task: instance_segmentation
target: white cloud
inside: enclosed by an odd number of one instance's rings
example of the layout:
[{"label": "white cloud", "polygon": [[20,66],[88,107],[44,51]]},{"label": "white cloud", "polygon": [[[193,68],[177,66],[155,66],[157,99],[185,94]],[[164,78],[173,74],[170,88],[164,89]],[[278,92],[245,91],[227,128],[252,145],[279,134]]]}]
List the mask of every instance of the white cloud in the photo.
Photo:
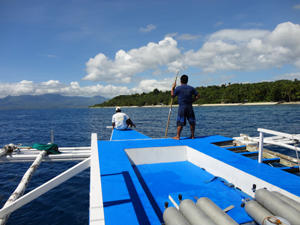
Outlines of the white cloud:
[{"label": "white cloud", "polygon": [[57,80],[50,80],[48,81],[40,83],[43,85],[50,86],[56,86],[60,84],[61,83]]},{"label": "white cloud", "polygon": [[218,22],[214,25],[217,27],[224,25],[223,24],[225,23],[221,21]]},{"label": "white cloud", "polygon": [[172,37],[173,38],[179,34],[176,32],[173,33],[169,33],[164,36],[167,37]]},{"label": "white cloud", "polygon": [[86,68],[87,74],[83,79],[87,80],[120,83],[128,83],[132,81],[132,78],[143,72],[152,70],[159,74],[167,68],[167,72],[174,72],[192,67],[197,68],[205,72],[210,72],[234,70],[258,70],[279,67],[289,64],[300,68],[300,25],[289,22],[285,22],[277,25],[273,31],[260,29],[223,29],[209,35],[201,47],[197,50],[189,50],[181,52],[175,39],[190,39],[197,38],[197,35],[172,33],[168,34],[165,38],[157,43],[150,42],[145,46],[127,51],[119,50],[113,59],[109,59],[106,55],[100,53],[86,63]]},{"label": "white cloud", "polygon": [[270,33],[270,32],[266,30],[252,29],[247,30],[235,29],[224,29],[211,34],[208,41],[211,42],[221,40],[225,41],[240,42],[246,42],[254,38],[263,38]]},{"label": "white cloud", "polygon": [[300,72],[296,72],[294,73],[288,73],[277,76],[274,77],[275,80],[284,79],[288,80],[292,80],[296,79],[300,80]]},{"label": "white cloud", "polygon": [[170,90],[173,80],[171,79],[164,79],[160,81],[153,79],[146,79],[139,82],[135,88],[129,88],[125,86],[105,85],[98,84],[94,85],[86,86],[81,86],[76,80],[67,85],[60,82],[56,80],[51,80],[44,82],[39,83],[35,83],[31,81],[24,80],[17,83],[0,83],[0,99],[9,95],[13,96],[26,95],[58,94],[69,96],[102,96],[107,98],[111,98],[115,96],[120,95],[147,92],[153,91],[156,88],[163,91]]},{"label": "white cloud", "polygon": [[146,27],[142,27],[140,28],[140,32],[142,32],[146,33],[151,32],[151,31],[156,29],[156,26],[152,24],[148,24]]},{"label": "white cloud", "polygon": [[178,35],[177,38],[179,40],[193,40],[198,39],[202,36],[201,35],[197,35],[187,34],[180,34],[182,35]]},{"label": "white cloud", "polygon": [[293,8],[299,10],[300,10],[300,4],[296,4],[298,5],[294,5]]},{"label": "white cloud", "polygon": [[54,93],[69,96],[93,96],[100,95],[105,97],[109,97],[125,93],[130,93],[127,87],[120,87],[109,85],[104,86],[99,84],[90,86],[85,86],[81,87],[78,82],[71,82],[69,85],[63,84],[56,80],[51,80],[44,82],[39,83],[35,83],[31,81],[24,80],[17,83],[0,83],[0,99],[9,95],[15,96],[24,95],[37,95]]},{"label": "white cloud", "polygon": [[102,53],[100,53],[93,58],[89,59],[89,60],[86,64],[87,75],[82,79],[87,80],[109,82],[125,83],[129,83],[134,75],[149,70],[157,70],[157,68],[170,64],[172,62],[180,56],[180,51],[177,47],[177,43],[172,37],[166,37],[157,43],[150,42],[145,46],[143,46],[137,49],[132,49],[127,52],[123,50],[119,50],[116,54],[114,60],[110,59]]},{"label": "white cloud", "polygon": [[136,88],[131,89],[132,94],[133,93],[138,92],[136,93],[148,92],[152,91],[155,89],[161,90],[163,91],[170,90],[172,85],[174,81],[173,78],[167,78],[159,81],[154,79],[148,79],[140,81],[140,82]]},{"label": "white cloud", "polygon": [[291,64],[300,67],[300,37],[300,25],[287,22],[278,25],[273,31],[261,30],[221,30],[211,35],[198,51],[191,50],[184,53],[184,65],[198,67],[207,72],[212,72],[230,70],[254,70],[277,67],[287,64]]},{"label": "white cloud", "polygon": [[178,40],[181,40],[186,41],[199,39],[202,36],[198,34],[196,35],[186,33],[182,34],[179,34],[176,32],[172,33],[169,33],[165,35],[165,37],[169,37],[174,38]]},{"label": "white cloud", "polygon": [[52,54],[48,54],[47,57],[50,58],[56,58],[57,56]]}]

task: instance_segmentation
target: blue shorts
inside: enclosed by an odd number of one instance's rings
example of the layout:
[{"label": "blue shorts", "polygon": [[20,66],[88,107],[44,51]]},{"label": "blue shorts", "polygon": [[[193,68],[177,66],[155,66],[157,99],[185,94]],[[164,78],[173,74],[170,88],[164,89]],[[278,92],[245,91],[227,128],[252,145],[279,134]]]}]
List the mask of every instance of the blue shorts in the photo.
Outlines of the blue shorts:
[{"label": "blue shorts", "polygon": [[183,106],[179,106],[178,111],[177,122],[177,126],[184,126],[186,125],[186,121],[187,119],[190,125],[195,125],[196,121],[195,116],[192,105],[185,105]]}]

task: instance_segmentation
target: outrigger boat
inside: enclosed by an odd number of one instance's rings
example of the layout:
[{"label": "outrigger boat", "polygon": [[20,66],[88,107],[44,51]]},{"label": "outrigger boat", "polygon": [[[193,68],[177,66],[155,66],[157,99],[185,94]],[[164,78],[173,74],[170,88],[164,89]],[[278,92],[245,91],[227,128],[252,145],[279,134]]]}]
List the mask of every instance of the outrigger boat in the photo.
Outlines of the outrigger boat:
[{"label": "outrigger boat", "polygon": [[[298,143],[300,139],[299,135],[293,135],[259,128],[260,137],[257,141],[259,145],[256,159],[244,156],[254,154],[254,151],[240,151],[243,146],[237,146],[233,139],[217,135],[198,137],[194,139],[183,138],[179,140],[167,139],[153,139],[134,130],[113,130],[110,141],[99,140],[94,132],[91,139],[91,147],[74,148],[60,148],[61,154],[51,155],[44,155],[41,159],[50,161],[83,160],[78,164],[34,190],[6,205],[0,211],[0,218],[8,215],[15,210],[87,168],[90,167],[90,205],[89,224],[95,225],[110,224],[138,224],[142,225],[159,224],[175,225],[180,224],[192,225],[196,224],[223,225],[238,224],[242,225],[263,224],[283,224],[300,225],[300,177],[287,171],[299,170],[299,166],[292,164],[291,168],[283,167],[273,167],[268,164],[276,159],[271,158],[265,159],[263,151],[264,133],[280,136],[291,141],[282,144],[293,147],[296,152],[300,150],[296,145],[292,146],[289,143]],[[33,161],[40,153],[31,149],[20,149],[10,154],[0,157],[0,162]],[[276,144],[276,140],[272,139],[272,144]],[[278,145],[283,143],[277,140]]]}]

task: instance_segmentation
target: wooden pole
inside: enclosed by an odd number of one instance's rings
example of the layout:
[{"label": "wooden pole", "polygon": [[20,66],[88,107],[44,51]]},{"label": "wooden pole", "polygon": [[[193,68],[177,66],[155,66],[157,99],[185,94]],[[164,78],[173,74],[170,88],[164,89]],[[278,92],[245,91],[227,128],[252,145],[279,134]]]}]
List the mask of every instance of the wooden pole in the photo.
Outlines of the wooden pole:
[{"label": "wooden pole", "polygon": [[[22,196],[33,174],[38,167],[42,161],[43,157],[48,153],[46,151],[42,151],[36,158],[35,160],[26,172],[23,177],[21,181],[13,193],[6,202],[3,207],[4,208],[11,204],[12,203],[17,199]],[[0,225],[5,225],[9,217],[9,214],[8,214],[1,218],[0,219]]]},{"label": "wooden pole", "polygon": [[[165,139],[167,136],[168,132],[168,128],[170,120],[170,118],[172,110],[173,100],[173,96],[171,99],[169,111],[167,123],[165,131]],[[177,81],[177,77],[179,72],[177,72],[175,80],[175,84]]]},{"label": "wooden pole", "polygon": [[[8,206],[1,209],[0,210],[0,217],[2,217],[5,215],[10,214],[21,207],[37,198],[50,190],[51,190],[69,179],[86,169],[90,167],[90,158],[88,158],[72,167],[43,184],[31,191],[20,197],[13,202]],[[99,191],[99,189],[97,189],[97,194]],[[100,180],[100,175],[99,178]]]}]

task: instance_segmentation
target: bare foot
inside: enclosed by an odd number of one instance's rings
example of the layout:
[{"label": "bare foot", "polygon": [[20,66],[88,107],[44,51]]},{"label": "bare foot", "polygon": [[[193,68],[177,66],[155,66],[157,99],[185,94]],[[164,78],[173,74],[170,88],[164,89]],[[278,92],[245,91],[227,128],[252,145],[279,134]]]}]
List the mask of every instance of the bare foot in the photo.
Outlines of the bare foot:
[{"label": "bare foot", "polygon": [[195,139],[195,137],[193,136],[189,137],[192,139]]},{"label": "bare foot", "polygon": [[176,136],[174,137],[173,138],[173,139],[178,140],[180,140],[180,137]]}]

